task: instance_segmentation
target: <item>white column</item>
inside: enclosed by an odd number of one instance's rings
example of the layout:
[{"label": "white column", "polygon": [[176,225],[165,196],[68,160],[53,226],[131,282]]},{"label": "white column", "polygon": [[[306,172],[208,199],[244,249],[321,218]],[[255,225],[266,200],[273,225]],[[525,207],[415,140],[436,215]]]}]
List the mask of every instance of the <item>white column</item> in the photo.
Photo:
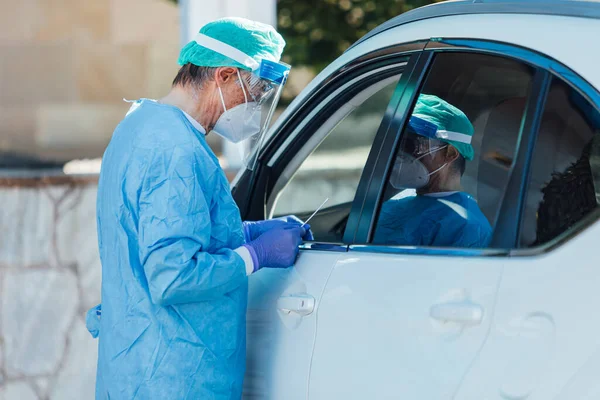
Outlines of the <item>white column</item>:
[{"label": "white column", "polygon": [[[209,22],[222,17],[242,17],[276,26],[276,0],[225,0],[217,1],[195,0],[180,0],[182,45],[187,44],[198,32],[202,26]],[[242,145],[237,145],[224,140],[223,145],[224,155],[230,169],[239,169],[242,165]]]}]

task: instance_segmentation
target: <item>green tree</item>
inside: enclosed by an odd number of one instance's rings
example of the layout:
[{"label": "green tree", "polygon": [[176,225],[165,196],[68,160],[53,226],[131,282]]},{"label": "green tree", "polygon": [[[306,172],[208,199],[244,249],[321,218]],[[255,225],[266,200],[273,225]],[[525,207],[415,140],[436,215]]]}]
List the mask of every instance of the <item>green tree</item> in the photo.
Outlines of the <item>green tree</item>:
[{"label": "green tree", "polygon": [[320,70],[336,58],[353,43],[380,24],[411,9],[437,2],[442,0],[278,0],[278,29],[287,41],[284,60],[294,65],[307,65],[312,67],[316,70]]}]

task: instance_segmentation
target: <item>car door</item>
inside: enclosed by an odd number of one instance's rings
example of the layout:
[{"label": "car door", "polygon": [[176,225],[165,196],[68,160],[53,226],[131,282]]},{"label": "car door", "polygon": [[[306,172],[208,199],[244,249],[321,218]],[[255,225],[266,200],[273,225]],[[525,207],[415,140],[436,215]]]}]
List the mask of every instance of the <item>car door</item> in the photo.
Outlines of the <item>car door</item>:
[{"label": "car door", "polygon": [[525,159],[523,180],[525,190],[515,194],[521,199],[521,206],[513,209],[519,235],[511,258],[506,261],[489,338],[472,370],[467,376],[457,398],[513,399],[594,399],[600,397],[600,385],[597,378],[600,370],[600,339],[598,335],[600,294],[598,290],[599,266],[596,249],[600,235],[599,211],[600,193],[600,117],[598,92],[561,65],[551,65],[543,90],[548,93],[539,113],[539,127]]},{"label": "car door", "polygon": [[[250,220],[293,214],[304,220],[328,197],[327,205],[310,222],[315,241],[303,245],[294,267],[286,270],[262,270],[249,277],[249,293],[247,317],[247,369],[244,386],[244,398],[291,399],[307,399],[309,376],[317,325],[317,313],[325,284],[338,259],[346,253],[348,245],[343,239],[346,234],[353,236],[356,226],[348,223],[357,188],[362,176],[369,173],[371,167],[365,163],[371,153],[380,151],[382,126],[387,122],[406,85],[405,72],[414,65],[409,63],[411,57],[399,50],[397,54],[374,54],[334,72],[313,96],[299,106],[287,125],[275,134],[259,158],[259,167],[253,172],[248,171],[238,179],[233,193],[245,219]],[[411,45],[409,53],[415,53],[416,45]]]},{"label": "car door", "polygon": [[[377,398],[443,399],[453,397],[486,341],[493,315],[507,250],[494,245],[509,233],[497,222],[502,220],[503,199],[508,191],[521,135],[527,107],[537,96],[537,68],[507,56],[486,50],[488,45],[479,48],[476,44],[463,51],[424,51],[420,57],[421,74],[414,74],[413,91],[406,91],[394,116],[399,128],[389,134],[384,145],[390,152],[377,155],[370,179],[362,181],[357,191],[363,194],[362,201],[355,201],[357,226],[350,250],[338,259],[327,281],[318,310],[318,327],[310,375],[309,396],[310,400],[335,398],[354,399]],[[493,230],[493,241],[477,248],[455,246],[439,247],[384,237],[375,245],[372,239],[389,216],[379,212],[382,204],[416,194],[395,189],[388,181],[396,158],[396,150],[401,148],[405,135],[405,126],[417,98],[423,94],[436,96],[463,111],[474,126],[472,145],[475,155],[472,161],[466,161],[462,169],[462,191],[477,200],[479,208]],[[415,211],[413,216],[430,223],[427,210]],[[497,106],[502,108],[502,114],[490,114]],[[464,210],[449,206],[459,217]],[[435,192],[430,195],[449,196],[453,194]]]}]

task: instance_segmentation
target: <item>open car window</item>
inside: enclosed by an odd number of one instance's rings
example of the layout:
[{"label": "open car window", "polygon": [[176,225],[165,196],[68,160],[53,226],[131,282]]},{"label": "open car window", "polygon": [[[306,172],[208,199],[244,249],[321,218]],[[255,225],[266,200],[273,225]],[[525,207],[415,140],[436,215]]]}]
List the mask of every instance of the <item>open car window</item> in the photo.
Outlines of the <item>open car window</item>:
[{"label": "open car window", "polygon": [[268,214],[272,217],[293,214],[303,219],[308,217],[325,199],[329,199],[322,211],[310,221],[315,241],[326,242],[341,242],[345,226],[360,179],[380,124],[400,78],[399,74],[381,80],[363,89],[359,93],[354,95],[323,122],[307,142],[288,164],[280,177],[268,202]]},{"label": "open car window", "polygon": [[487,248],[490,244],[500,207],[506,191],[518,144],[521,125],[530,91],[534,72],[533,68],[515,60],[498,56],[457,52],[437,54],[409,114],[411,116],[402,133],[394,161],[389,171],[377,222],[372,237],[372,243],[378,245],[439,247],[444,248]]}]

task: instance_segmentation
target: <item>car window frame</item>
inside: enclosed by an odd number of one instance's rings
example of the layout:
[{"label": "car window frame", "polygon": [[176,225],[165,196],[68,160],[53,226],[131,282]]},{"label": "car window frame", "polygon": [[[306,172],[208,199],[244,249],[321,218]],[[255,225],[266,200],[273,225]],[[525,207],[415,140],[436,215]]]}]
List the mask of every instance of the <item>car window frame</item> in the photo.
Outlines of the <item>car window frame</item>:
[{"label": "car window frame", "polygon": [[375,245],[370,243],[376,225],[381,197],[384,193],[387,175],[407,121],[404,117],[393,141],[393,150],[386,159],[380,159],[374,168],[379,172],[369,184],[379,189],[376,194],[374,190],[364,202],[370,206],[360,213],[360,221],[354,243],[349,247],[349,251],[396,254],[422,254],[438,256],[478,257],[493,256],[531,256],[552,250],[579,233],[584,228],[594,223],[600,216],[600,212],[591,213],[569,234],[564,234],[555,240],[536,248],[519,249],[520,230],[522,226],[524,206],[527,196],[531,162],[541,120],[552,78],[557,77],[579,92],[596,110],[600,104],[600,93],[589,83],[566,66],[551,58],[535,51],[514,45],[486,40],[467,38],[437,38],[429,41],[420,56],[426,60],[412,73],[421,76],[413,90],[405,93],[405,97],[401,101],[410,110],[427,77],[435,55],[447,52],[460,52],[499,56],[520,62],[534,68],[534,72],[531,89],[523,118],[517,146],[517,152],[507,188],[499,207],[498,222],[495,226],[491,249],[441,248],[418,246]]},{"label": "car window frame", "polygon": [[[336,108],[347,96],[342,96],[334,101],[328,101],[329,95],[354,79],[387,65],[406,63],[401,71],[401,76],[378,129],[359,182],[358,189],[354,198],[342,242],[338,243],[329,243],[314,241],[300,246],[304,250],[335,251],[347,251],[356,230],[354,213],[360,213],[365,194],[359,190],[370,180],[372,167],[376,158],[373,153],[381,154],[384,142],[382,139],[388,132],[391,120],[407,85],[418,58],[428,41],[424,40],[387,47],[358,57],[331,74],[319,88],[307,96],[304,101],[276,133],[270,136],[269,140],[260,152],[256,168],[252,171],[246,171],[238,180],[232,191],[244,220],[257,220],[266,218],[268,201],[280,176],[298,148],[316,131],[316,126],[329,115],[328,109]],[[376,76],[367,76],[342,92],[350,97],[355,95],[358,89],[370,86],[369,81],[374,82],[381,79]],[[307,120],[307,116],[317,107],[320,109],[316,119]]]},{"label": "car window frame", "polygon": [[[333,96],[337,96],[341,93],[352,94],[347,97],[353,97],[361,94],[362,90],[366,90],[383,81],[390,78],[400,76],[395,83],[394,92],[386,105],[386,109],[389,108],[400,82],[401,76],[404,72],[408,64],[407,59],[397,64],[391,64],[387,67],[375,69],[347,83],[346,87],[342,87],[330,94],[325,101],[332,104],[322,109],[314,110],[305,120],[309,120],[311,115],[316,115],[320,114],[327,118],[319,118],[315,121],[307,122],[306,125],[311,124],[310,130],[310,134],[305,134],[295,143],[301,143],[288,151],[288,154],[293,154],[293,157],[286,157],[285,162],[285,166],[275,181],[273,188],[266,200],[267,212],[266,216],[270,217],[270,211],[273,212],[278,200],[274,199],[283,193],[289,183],[293,180],[295,175],[292,176],[282,185],[283,171],[287,171],[291,164],[297,163],[298,165],[295,172],[299,171],[310,156],[304,158],[298,163],[296,159],[297,155],[313,142],[314,135],[321,130],[323,124],[328,123],[331,116],[336,114],[345,104],[348,99],[332,99]],[[317,150],[326,139],[337,129],[337,125],[347,117],[360,108],[359,106],[341,119],[335,120],[336,126],[329,130],[327,134],[312,150]],[[383,117],[382,117],[375,132],[371,146],[375,143],[375,137],[380,128]],[[326,208],[348,203],[348,202],[336,204],[329,201]],[[272,159],[268,163],[273,163]]]}]

